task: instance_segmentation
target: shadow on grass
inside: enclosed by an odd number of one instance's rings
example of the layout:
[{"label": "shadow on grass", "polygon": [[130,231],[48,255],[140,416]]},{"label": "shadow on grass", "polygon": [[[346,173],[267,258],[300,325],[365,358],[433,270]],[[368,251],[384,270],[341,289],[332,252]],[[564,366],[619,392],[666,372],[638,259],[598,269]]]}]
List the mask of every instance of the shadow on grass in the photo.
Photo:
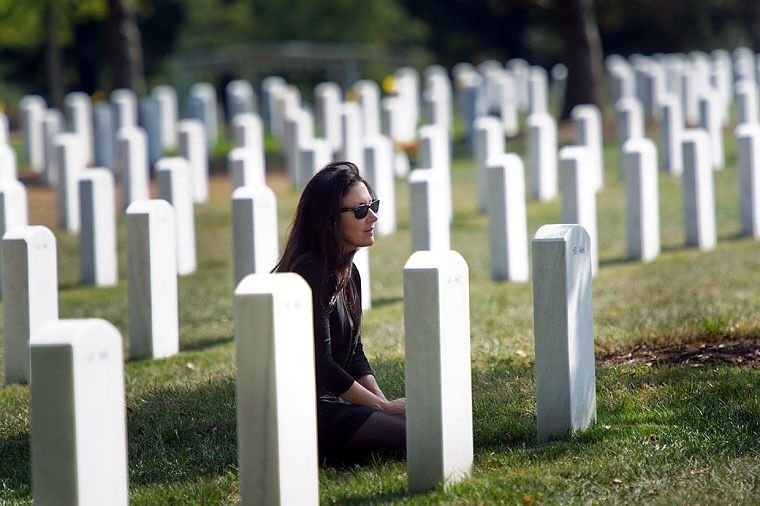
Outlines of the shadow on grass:
[{"label": "shadow on grass", "polygon": [[380,298],[376,298],[372,300],[373,307],[380,307],[394,304],[399,303],[403,301],[403,297],[382,297]]},{"label": "shadow on grass", "polygon": [[31,498],[31,472],[30,449],[29,432],[0,439],[0,504],[4,504],[5,499],[26,499]]},{"label": "shadow on grass", "polygon": [[189,342],[180,342],[180,351],[201,351],[216,346],[233,342],[233,336],[220,336],[218,337],[203,339],[196,339]]}]

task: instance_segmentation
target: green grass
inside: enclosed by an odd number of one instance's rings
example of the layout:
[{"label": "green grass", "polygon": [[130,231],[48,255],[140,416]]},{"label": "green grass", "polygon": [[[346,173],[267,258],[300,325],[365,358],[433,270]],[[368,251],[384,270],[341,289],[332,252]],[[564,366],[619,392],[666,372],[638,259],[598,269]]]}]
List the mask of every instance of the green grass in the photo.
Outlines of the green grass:
[{"label": "green grass", "polygon": [[[477,212],[472,163],[465,147],[456,145],[453,172],[456,217],[452,227],[452,247],[462,253],[470,267],[475,467],[471,477],[447,490],[408,495],[404,462],[379,457],[361,466],[320,469],[320,496],[323,503],[590,503],[760,503],[760,370],[747,367],[674,365],[597,367],[598,421],[593,427],[564,441],[537,444],[533,374],[532,285],[490,281],[486,217]],[[131,502],[135,504],[229,504],[238,501],[231,296],[232,292],[230,202],[220,198],[197,207],[199,272],[180,279],[181,354],[161,361],[127,361],[125,369]],[[727,169],[715,174],[719,244],[712,253],[684,248],[680,180],[662,174],[660,181],[663,254],[649,265],[625,261],[625,190],[617,176],[617,151],[611,138],[606,150],[606,189],[597,197],[601,268],[593,283],[596,350],[624,349],[640,342],[680,343],[760,334],[760,243],[739,237],[735,145],[727,138]],[[403,266],[409,256],[408,193],[403,183],[396,185],[400,229],[391,237],[378,239],[370,254],[374,308],[365,315],[364,346],[388,395],[403,396]],[[31,497],[29,449],[28,386],[0,386],[0,503],[30,503]],[[78,238],[57,232],[59,257],[60,317],[105,317],[127,334],[126,282],[109,289],[82,288],[78,283]],[[528,200],[529,235],[545,223],[559,223],[560,201],[544,204]],[[294,190],[278,191],[281,244],[298,198]],[[125,236],[120,218],[120,274],[125,277]],[[507,142],[510,151],[525,152],[521,140]],[[216,166],[224,167],[223,150],[216,151]]]}]

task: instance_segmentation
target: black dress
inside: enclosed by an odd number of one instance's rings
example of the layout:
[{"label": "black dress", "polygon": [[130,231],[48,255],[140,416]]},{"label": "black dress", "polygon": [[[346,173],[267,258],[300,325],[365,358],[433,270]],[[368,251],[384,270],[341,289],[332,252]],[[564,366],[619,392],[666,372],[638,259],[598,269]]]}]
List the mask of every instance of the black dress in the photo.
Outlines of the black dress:
[{"label": "black dress", "polygon": [[[355,380],[367,374],[374,374],[363,351],[359,329],[355,329],[347,310],[344,296],[340,293],[336,304],[329,314],[324,314],[327,304],[326,293],[335,293],[335,278],[328,278],[328,291],[323,288],[323,268],[317,261],[307,260],[294,267],[293,271],[301,275],[307,282],[312,290],[317,398],[318,441],[320,456],[327,456],[341,451],[352,436],[374,411],[367,407],[355,405],[343,400],[339,396],[347,391]],[[352,264],[352,279],[361,304],[361,280],[356,266]]]}]

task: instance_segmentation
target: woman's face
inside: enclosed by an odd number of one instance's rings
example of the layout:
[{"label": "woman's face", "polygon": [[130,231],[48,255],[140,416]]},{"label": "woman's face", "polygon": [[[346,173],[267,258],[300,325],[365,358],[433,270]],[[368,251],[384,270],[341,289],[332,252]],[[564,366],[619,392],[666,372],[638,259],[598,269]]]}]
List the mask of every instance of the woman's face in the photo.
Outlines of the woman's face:
[{"label": "woman's face", "polygon": [[[376,214],[369,208],[366,216],[361,219],[357,219],[352,211],[341,212],[341,220],[340,224],[343,243],[346,251],[353,251],[361,247],[371,246],[374,242],[374,225],[378,218]],[[361,204],[371,204],[372,198],[365,184],[360,181],[351,187],[348,192],[341,200],[341,209],[353,208]]]}]

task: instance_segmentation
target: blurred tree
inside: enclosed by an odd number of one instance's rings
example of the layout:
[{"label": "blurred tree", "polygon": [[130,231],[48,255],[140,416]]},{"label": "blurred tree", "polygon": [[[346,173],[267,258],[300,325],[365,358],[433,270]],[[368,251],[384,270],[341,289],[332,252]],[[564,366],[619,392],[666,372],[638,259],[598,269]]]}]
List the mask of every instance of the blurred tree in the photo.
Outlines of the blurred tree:
[{"label": "blurred tree", "polygon": [[143,53],[140,32],[136,19],[133,0],[108,0],[108,14],[106,26],[106,34],[113,89],[122,88],[129,88],[140,94],[145,93],[145,81],[143,61]]},{"label": "blurred tree", "polygon": [[564,44],[564,61],[568,68],[568,74],[561,119],[568,119],[573,108],[579,104],[595,104],[601,108],[602,102],[602,88],[603,78],[602,55],[602,47],[591,0],[555,0],[558,25]]}]

